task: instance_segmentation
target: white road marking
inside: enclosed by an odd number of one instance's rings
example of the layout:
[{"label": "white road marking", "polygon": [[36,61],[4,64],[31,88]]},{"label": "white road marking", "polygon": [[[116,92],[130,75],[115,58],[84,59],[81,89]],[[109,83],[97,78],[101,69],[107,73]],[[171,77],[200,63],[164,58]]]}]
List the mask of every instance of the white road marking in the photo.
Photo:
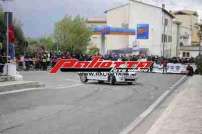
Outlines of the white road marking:
[{"label": "white road marking", "polygon": [[119,133],[122,134],[131,134],[131,132],[146,118],[150,113],[151,115],[152,110],[153,112],[154,110],[168,95],[182,82],[183,82],[186,77],[187,76],[183,76],[180,80],[178,80],[175,84],[170,87],[170,90],[166,90],[155,102],[151,105],[142,113],[128,126]]},{"label": "white road marking", "polygon": [[66,81],[75,82],[80,82],[80,80],[67,79],[65,79]]},{"label": "white road marking", "polygon": [[172,90],[177,87],[180,83],[184,81],[187,76],[185,75],[173,85],[169,88]]},{"label": "white road marking", "polygon": [[[0,91],[0,95],[5,95],[19,93],[29,91],[43,90],[52,91],[44,87],[42,88],[29,88],[16,90],[1,92]],[[74,87],[82,86],[85,84],[74,84],[74,85],[59,87],[54,88],[53,86],[54,90],[57,89],[55,90],[60,89],[66,89]]]},{"label": "white road marking", "polygon": [[73,84],[75,85],[65,86],[61,86],[55,88],[57,89],[63,89],[68,88],[81,86],[86,85],[84,84]]},{"label": "white road marking", "polygon": [[0,95],[4,95],[18,93],[27,91],[40,90],[44,90],[46,88],[28,88],[26,89],[14,90],[10,91],[0,92]]},{"label": "white road marking", "polygon": [[164,92],[151,106],[150,104],[150,107],[143,112],[140,116],[142,118],[144,118],[152,112],[153,110],[154,109],[162,102],[171,91],[169,90],[168,90]]}]

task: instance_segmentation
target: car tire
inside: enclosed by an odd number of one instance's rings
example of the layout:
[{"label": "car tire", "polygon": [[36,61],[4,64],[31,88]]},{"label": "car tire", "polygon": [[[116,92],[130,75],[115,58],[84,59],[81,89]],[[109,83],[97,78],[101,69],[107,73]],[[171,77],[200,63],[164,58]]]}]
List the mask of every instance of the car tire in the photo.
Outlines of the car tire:
[{"label": "car tire", "polygon": [[130,85],[133,85],[133,82],[129,82],[126,84]]},{"label": "car tire", "polygon": [[109,81],[111,85],[115,85],[116,80],[115,76],[111,75],[109,79]]},{"label": "car tire", "polygon": [[105,82],[101,80],[98,80],[99,85],[100,84],[103,84]]},{"label": "car tire", "polygon": [[88,81],[87,76],[85,75],[80,75],[80,81],[83,83],[87,83]]}]

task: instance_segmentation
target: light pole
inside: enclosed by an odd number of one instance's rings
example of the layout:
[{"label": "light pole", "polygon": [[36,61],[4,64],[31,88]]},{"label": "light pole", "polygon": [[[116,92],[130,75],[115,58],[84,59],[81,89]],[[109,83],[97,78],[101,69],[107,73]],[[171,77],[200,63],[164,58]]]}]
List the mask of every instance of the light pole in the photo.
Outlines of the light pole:
[{"label": "light pole", "polygon": [[[8,65],[9,59],[9,15],[12,15],[12,13],[7,10],[9,9],[3,9],[8,11],[3,12],[5,13],[5,18],[4,18],[6,22],[6,62]],[[6,2],[10,2],[14,0],[0,0],[1,1],[5,3]],[[8,66],[7,64],[7,69],[6,73],[8,76]]]},{"label": "light pole", "polygon": [[165,72],[165,66],[164,68],[165,62],[164,64],[165,60],[165,47],[166,33],[166,29],[167,23],[164,11],[165,9],[165,4],[162,4],[162,12],[163,16],[162,14],[163,29],[162,41],[163,45],[162,43],[163,47],[162,45],[163,49],[162,55],[163,57],[163,75]]},{"label": "light pole", "polygon": [[199,25],[200,28],[199,33],[200,40],[199,51],[199,56],[201,56],[201,54],[202,48],[201,50],[202,46],[202,23],[200,24]]},{"label": "light pole", "polygon": [[[6,23],[6,42],[7,50],[6,48],[7,52],[7,63],[8,61],[8,52],[9,38],[9,29],[8,31],[9,23],[9,15],[10,11],[9,13],[8,9],[3,9],[8,11],[5,11],[5,17],[6,21],[5,19]],[[0,0],[1,1],[4,3],[6,2],[10,2],[14,0]]]},{"label": "light pole", "polygon": [[176,57],[178,57],[179,53],[179,41],[180,35],[179,37],[180,33],[180,28],[181,22],[176,22],[177,28],[177,38],[176,51]]}]

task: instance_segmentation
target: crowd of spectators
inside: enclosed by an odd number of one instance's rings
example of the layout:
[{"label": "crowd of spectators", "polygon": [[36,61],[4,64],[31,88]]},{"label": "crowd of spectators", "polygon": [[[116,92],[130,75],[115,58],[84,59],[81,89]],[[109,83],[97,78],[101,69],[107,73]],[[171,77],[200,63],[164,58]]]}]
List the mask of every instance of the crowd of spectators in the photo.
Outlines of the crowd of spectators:
[{"label": "crowd of spectators", "polygon": [[[59,59],[73,59],[71,58],[77,59],[81,61],[90,61],[92,57],[91,55],[83,54],[77,53],[79,54],[74,54],[67,52],[48,52],[43,49],[39,49],[38,51],[33,54],[31,54],[27,55],[27,54],[19,56],[16,57],[17,69],[19,70],[23,70],[27,71],[32,70],[44,70],[44,71],[49,69],[55,65]],[[157,64],[165,64],[166,66],[166,63],[180,63],[185,64],[190,63],[194,63],[194,58],[171,58],[167,59],[162,57],[156,56],[150,56],[122,54],[109,54],[101,57],[106,60],[111,60],[116,61],[120,59],[124,61],[130,61],[145,60],[152,61]],[[3,51],[0,51],[0,73],[3,72],[3,67],[6,62],[5,57],[4,55],[3,57]]]},{"label": "crowd of spectators", "polygon": [[6,57],[4,56],[5,54],[3,52],[2,48],[0,46],[0,73],[3,73],[3,69],[4,65],[6,62]]},{"label": "crowd of spectators", "polygon": [[67,52],[65,53],[60,53],[48,52],[44,52],[40,54],[35,54],[30,56],[26,55],[27,56],[20,56],[16,58],[17,66],[18,70],[26,70],[24,71],[33,70],[43,70],[43,71],[47,70],[55,65],[59,59],[72,59],[74,58],[80,60],[91,60],[91,56],[87,55],[77,54],[71,54]]},{"label": "crowd of spectators", "polygon": [[[16,58],[17,66],[18,70],[23,70],[27,71],[32,70],[44,70],[44,71],[49,69],[55,65],[59,59],[77,59],[81,61],[90,61],[92,57],[91,55],[83,54],[71,54],[68,52],[61,53],[49,52],[44,52],[38,55],[26,56],[20,56]],[[109,54],[111,55],[106,55],[101,57],[106,60],[111,60],[115,61],[120,59],[124,61],[132,61],[145,60],[152,61],[157,64],[176,63],[181,63],[183,64],[192,63],[194,62],[194,58],[172,58],[168,59],[156,56],[147,56],[147,57],[140,55],[125,55]]]}]

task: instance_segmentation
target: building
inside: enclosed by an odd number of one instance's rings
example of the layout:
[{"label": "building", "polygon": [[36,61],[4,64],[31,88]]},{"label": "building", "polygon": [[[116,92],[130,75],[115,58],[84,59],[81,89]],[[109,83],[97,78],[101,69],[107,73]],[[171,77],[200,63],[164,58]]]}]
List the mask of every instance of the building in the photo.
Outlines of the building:
[{"label": "building", "polygon": [[[175,16],[175,20],[173,24],[173,44],[174,48],[176,48],[175,50],[173,49],[173,56],[180,57],[188,58],[190,57],[194,57],[198,56],[200,51],[201,51],[200,44],[200,39],[199,32],[200,28],[198,22],[198,14],[196,11],[184,10],[180,10],[178,11],[174,11],[173,14]],[[174,52],[175,53],[177,54],[174,55]]]},{"label": "building", "polygon": [[[105,11],[107,20],[107,25],[111,27],[129,28],[129,4],[125,4],[115,8]],[[124,50],[122,49],[128,48],[129,42],[129,35],[108,35],[107,34],[105,43],[106,45],[106,52],[109,51],[120,50]]]},{"label": "building", "polygon": [[197,25],[198,23],[198,13],[196,11],[186,10],[181,10],[177,11],[174,11],[173,14],[175,17],[176,21],[182,22],[181,23],[180,27],[188,29],[191,31],[191,44],[189,45],[198,45],[200,43],[200,39],[198,35],[199,26]]},{"label": "building", "polygon": [[130,0],[129,3],[120,6],[106,11],[107,25],[107,26],[116,27],[122,27],[132,29],[136,29],[137,33],[136,35],[118,35],[116,36],[112,35],[108,35],[106,38],[106,47],[107,51],[124,49],[128,48],[132,48],[133,49],[135,54],[156,55],[160,56],[171,57],[172,35],[172,21],[174,17],[172,14],[165,9],[165,6],[161,7],[159,7],[134,0]]},{"label": "building", "polygon": [[[102,17],[95,17],[93,18],[88,18],[87,21],[87,25],[89,28],[93,28],[98,27],[106,26],[107,24],[106,18]],[[99,34],[93,34],[91,37],[91,41],[89,47],[88,45],[88,49],[99,48],[97,49],[101,50],[102,40],[101,35]]]},{"label": "building", "polygon": [[106,19],[102,19],[92,18],[88,20],[89,26],[94,27],[101,27],[103,26],[117,29],[125,29],[129,31],[135,29],[136,33],[135,35],[126,33],[112,34],[111,33],[104,35],[95,33],[92,37],[91,46],[96,47],[100,49],[101,54],[106,54],[116,52],[116,53],[129,52],[137,55],[141,54],[146,55],[155,55],[167,57],[194,57],[198,56],[202,49],[200,45],[200,41],[199,30],[201,25],[198,22],[198,13],[194,11],[186,10],[172,11],[174,12],[169,11],[169,12],[165,9],[165,5],[162,5],[162,7],[159,7],[135,0],[129,0],[128,3],[105,11],[106,15]]}]

